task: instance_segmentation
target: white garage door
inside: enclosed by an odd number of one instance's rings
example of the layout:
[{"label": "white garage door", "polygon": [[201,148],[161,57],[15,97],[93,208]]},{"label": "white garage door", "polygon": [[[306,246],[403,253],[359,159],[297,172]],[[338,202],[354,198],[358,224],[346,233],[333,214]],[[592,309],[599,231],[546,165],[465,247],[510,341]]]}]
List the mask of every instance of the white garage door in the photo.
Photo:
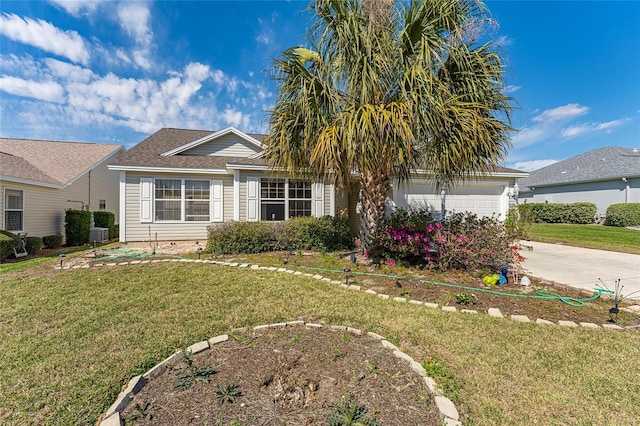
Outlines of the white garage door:
[{"label": "white garage door", "polygon": [[[500,184],[490,185],[469,184],[451,190],[445,194],[445,207],[448,212],[470,212],[482,217],[502,214],[504,185]],[[441,212],[442,206],[442,199],[440,192],[436,190],[435,186],[422,184],[413,184],[409,186],[405,185],[394,191],[393,201],[398,208],[427,208],[435,212]]]}]

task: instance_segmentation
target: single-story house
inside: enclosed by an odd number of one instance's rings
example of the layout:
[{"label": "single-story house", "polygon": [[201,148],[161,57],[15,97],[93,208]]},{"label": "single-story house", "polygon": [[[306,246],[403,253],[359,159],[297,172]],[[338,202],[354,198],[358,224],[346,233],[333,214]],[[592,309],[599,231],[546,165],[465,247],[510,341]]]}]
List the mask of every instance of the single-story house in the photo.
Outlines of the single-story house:
[{"label": "single-story house", "polygon": [[564,203],[587,202],[595,203],[597,207],[597,214],[601,217],[605,216],[608,205],[620,203],[640,203],[640,149],[610,146],[589,151],[553,164],[530,173],[529,177],[519,180],[519,203]]},{"label": "single-story house", "polygon": [[100,210],[114,212],[117,224],[119,211],[118,172],[108,171],[107,164],[124,149],[121,145],[0,138],[0,188],[2,195],[0,206],[2,213],[1,225],[3,230],[34,236],[64,235],[65,210],[72,209]]},{"label": "single-story house", "polygon": [[[160,130],[111,161],[108,169],[120,172],[120,238],[122,242],[151,240],[203,240],[207,238],[207,229],[210,224],[228,221],[284,220],[292,217],[334,215],[341,211],[347,211],[355,231],[358,222],[357,188],[341,192],[330,183],[297,181],[286,177],[271,174],[262,157],[265,135],[245,133],[232,127],[217,131],[209,131],[166,128]],[[448,211],[470,211],[483,215],[505,215],[514,191],[515,180],[528,174],[516,170],[497,168],[494,172],[443,194],[417,175],[411,182],[395,186],[390,202],[398,207],[429,206],[438,212],[444,204]]]}]

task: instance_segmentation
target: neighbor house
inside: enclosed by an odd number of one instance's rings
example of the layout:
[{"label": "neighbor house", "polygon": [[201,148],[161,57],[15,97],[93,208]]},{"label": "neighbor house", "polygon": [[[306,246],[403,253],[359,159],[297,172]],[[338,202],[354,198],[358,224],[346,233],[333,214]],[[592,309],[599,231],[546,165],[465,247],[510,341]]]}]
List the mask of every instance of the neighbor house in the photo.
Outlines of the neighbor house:
[{"label": "neighbor house", "polygon": [[[348,213],[354,230],[358,222],[357,187],[343,192],[329,182],[306,182],[271,173],[262,157],[265,135],[249,134],[230,127],[220,131],[207,131],[164,128],[160,130],[113,160],[108,169],[120,172],[120,241],[207,239],[207,226],[213,223],[232,221],[277,221],[299,216],[313,216],[334,215],[342,211]],[[470,211],[483,215],[506,215],[516,179],[528,175],[516,170],[497,168],[492,173],[479,177],[471,183],[459,186],[443,193],[417,174],[414,180],[394,187],[389,203],[400,207],[421,206],[440,212],[443,206],[449,211]]]},{"label": "neighbor house", "polygon": [[117,217],[119,212],[118,173],[108,170],[107,165],[115,156],[123,150],[123,146],[106,144],[0,138],[0,188],[2,195],[0,206],[2,213],[2,229],[31,236],[64,235],[65,210],[72,209],[100,210],[113,212]]},{"label": "neighbor house", "polygon": [[530,173],[529,177],[519,180],[519,203],[564,203],[587,202],[595,203],[597,207],[597,213],[600,217],[604,216],[609,205],[620,203],[640,203],[640,149],[610,146],[592,150],[587,152],[553,164]]}]

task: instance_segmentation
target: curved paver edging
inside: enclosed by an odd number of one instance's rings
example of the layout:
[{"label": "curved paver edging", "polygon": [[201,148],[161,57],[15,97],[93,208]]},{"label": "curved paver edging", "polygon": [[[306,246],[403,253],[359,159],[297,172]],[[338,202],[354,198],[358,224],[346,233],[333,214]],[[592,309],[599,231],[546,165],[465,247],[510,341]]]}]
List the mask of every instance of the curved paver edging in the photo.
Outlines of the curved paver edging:
[{"label": "curved paver edging", "polygon": [[[311,330],[326,327],[332,330],[348,332],[360,336],[367,336],[372,339],[380,341],[381,345],[389,351],[391,355],[406,362],[411,371],[422,377],[426,387],[434,397],[434,401],[445,424],[454,426],[462,424],[459,419],[459,413],[452,401],[442,394],[434,379],[428,376],[423,366],[382,336],[372,332],[366,332],[352,327],[337,325],[331,325],[327,326],[315,323],[306,323],[302,321],[290,321],[292,322],[261,325],[250,328],[236,328],[234,332],[258,331],[271,328],[280,329],[288,327],[303,326]],[[181,362],[183,355],[183,351],[178,351],[150,369],[146,373],[132,378],[103,416],[99,426],[122,426],[121,414],[131,402],[136,394],[140,392],[147,383],[163,374],[169,366]],[[221,335],[193,344],[185,349],[189,354],[194,354],[211,349],[214,345],[229,341],[229,335]]]},{"label": "curved paver edging", "polygon": [[[258,264],[242,263],[234,263],[223,261],[206,260],[183,258],[173,258],[169,259],[139,260],[117,263],[113,262],[107,263],[97,263],[93,264],[57,266],[53,269],[60,270],[64,270],[94,267],[108,267],[128,265],[168,262],[202,263],[241,268],[249,268],[255,270],[264,270],[299,275],[338,285],[344,288],[357,291],[362,291],[361,287],[357,285],[348,285],[340,281],[330,279],[319,274],[304,273],[286,268],[263,266]],[[594,323],[584,322],[576,323],[572,321],[564,321],[560,320],[557,324],[553,322],[539,318],[534,321],[523,315],[511,315],[509,318],[514,321],[537,324],[535,325],[557,325],[567,327],[579,327],[585,329],[600,329],[617,330],[634,329],[638,326],[624,327],[611,323],[607,323],[599,325]],[[440,309],[445,312],[459,312],[467,314],[477,314],[478,310],[464,309],[458,311],[456,307],[452,306],[440,306],[435,303],[412,300],[408,300],[402,297],[390,297],[389,295],[378,293],[368,288],[365,293],[377,296],[383,299],[391,299],[396,302],[427,306],[427,308]],[[505,318],[499,309],[495,308],[489,308],[487,312],[490,316],[498,318]]]}]

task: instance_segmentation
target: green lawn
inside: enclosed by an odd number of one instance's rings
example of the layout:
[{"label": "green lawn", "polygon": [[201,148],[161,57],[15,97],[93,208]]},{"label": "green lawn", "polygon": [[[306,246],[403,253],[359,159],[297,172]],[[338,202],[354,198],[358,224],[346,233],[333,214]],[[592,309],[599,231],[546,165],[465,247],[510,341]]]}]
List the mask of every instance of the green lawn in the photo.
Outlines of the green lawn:
[{"label": "green lawn", "polygon": [[552,224],[546,224],[538,223],[533,225],[531,232],[531,240],[535,241],[551,243],[560,243],[573,246],[606,250],[623,252],[635,254],[640,254],[640,230],[608,226],[594,225]]},{"label": "green lawn", "polygon": [[0,424],[92,424],[105,411],[130,377],[142,373],[177,349],[242,326],[297,320],[341,324],[373,331],[400,343],[419,362],[431,357],[443,360],[459,385],[457,405],[471,425],[521,424],[635,424],[640,417],[640,405],[636,402],[640,391],[640,332],[596,330],[527,324],[487,316],[449,313],[409,304],[400,304],[317,280],[280,273],[200,264],[170,263],[53,271],[55,260],[32,268],[0,275]]}]

